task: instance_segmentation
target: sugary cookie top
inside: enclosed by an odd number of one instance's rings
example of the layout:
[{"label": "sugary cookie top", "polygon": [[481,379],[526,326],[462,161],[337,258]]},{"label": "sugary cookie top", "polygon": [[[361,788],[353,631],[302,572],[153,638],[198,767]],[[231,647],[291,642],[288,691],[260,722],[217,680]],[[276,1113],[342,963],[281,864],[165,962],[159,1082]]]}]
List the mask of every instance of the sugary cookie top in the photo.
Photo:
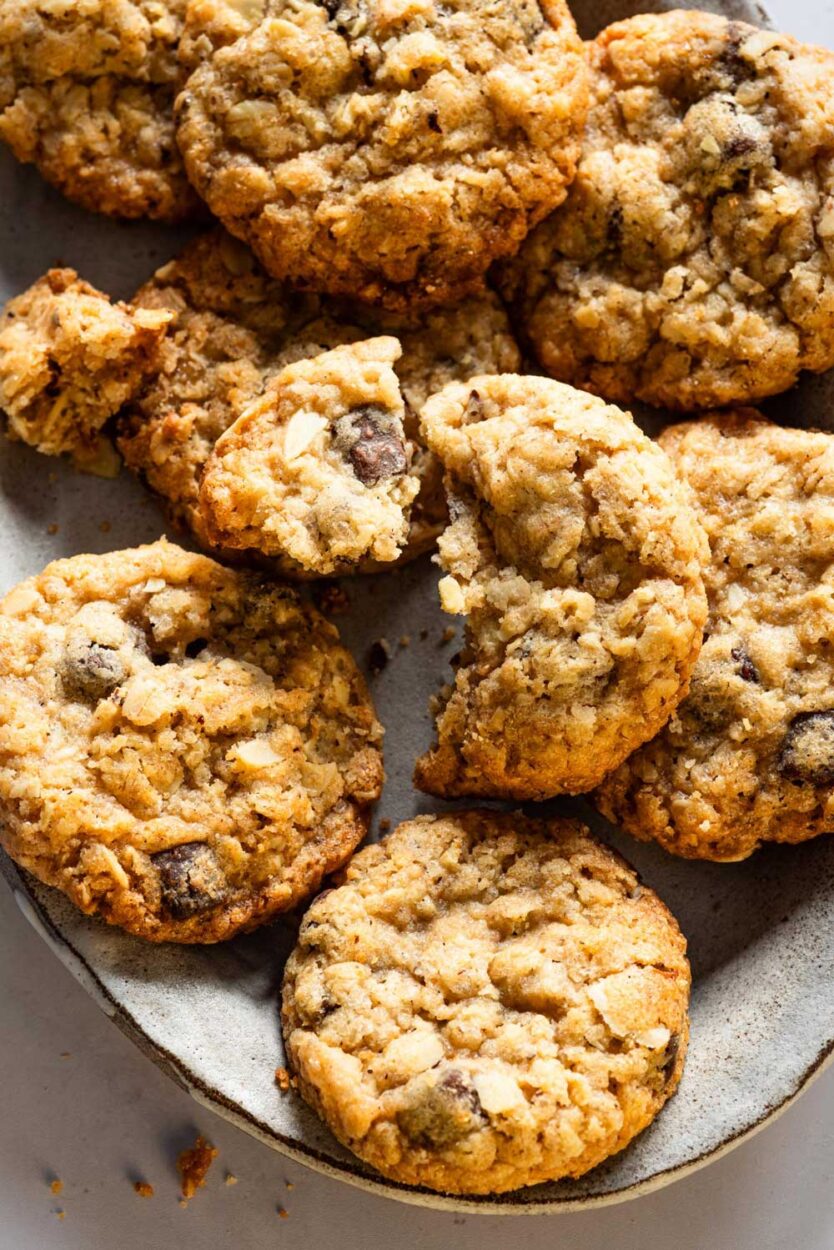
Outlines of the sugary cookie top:
[{"label": "sugary cookie top", "polygon": [[119,445],[129,466],[166,500],[173,518],[212,548],[198,504],[200,478],[218,438],[262,392],[285,365],[341,345],[382,334],[398,337],[404,352],[395,365],[405,404],[405,432],[415,445],[412,467],[422,486],[414,505],[407,555],[414,555],[432,545],[446,518],[436,463],[419,442],[417,414],[428,396],[451,380],[479,372],[518,368],[520,357],[500,301],[489,291],[456,307],[410,318],[293,293],[265,274],[248,249],[220,229],[199,237],[137,293],[136,302],[143,307],[173,310],[176,321],[164,344],[159,372],[135,401],[122,424]]},{"label": "sugary cookie top", "polygon": [[385,563],[395,561],[408,537],[410,507],[420,483],[409,471],[411,452],[403,428],[404,407],[394,364],[401,354],[400,342],[390,336],[347,345],[286,367],[218,440],[200,483],[200,504],[210,537],[219,545],[253,550],[300,564],[307,571],[330,575],[369,559]]},{"label": "sugary cookie top", "polygon": [[433,793],[543,798],[556,793],[586,791],[665,722],[684,693],[700,644],[706,606],[700,568],[707,555],[705,537],[665,454],[640,431],[629,415],[585,393],[543,378],[506,375],[450,385],[423,408],[422,427],[428,445],[444,465],[452,522],[440,539],[441,601],[447,611],[465,616],[467,633],[453,686],[440,707],[437,745],[417,764],[417,784]]},{"label": "sugary cookie top", "polygon": [[[178,101],[179,139],[189,176],[216,216],[255,249],[270,272],[304,287],[377,301],[399,310],[455,299],[475,289],[492,258],[513,251],[529,228],[562,200],[574,171],[587,95],[587,70],[573,20],[561,0],[456,0],[452,5],[428,0],[269,1],[254,6],[261,20],[235,19],[225,1],[203,0],[189,12],[188,58],[197,65]],[[201,47],[199,21],[206,31]]]},{"label": "sugary cookie top", "polygon": [[80,907],[149,940],[204,942],[226,938],[294,905],[347,857],[366,831],[368,806],[378,797],[382,783],[381,732],[361,676],[332,626],[288,589],[191,554],[163,541],[139,549],[58,561],[11,592],[0,604],[0,804],[3,844],[13,857],[42,880],[63,890]]},{"label": "sugary cookie top", "polygon": [[638,16],[605,29],[591,47],[592,109],[578,174],[566,204],[529,238],[518,260],[508,264],[503,283],[539,359],[553,375],[625,403],[634,398],[685,410],[747,401],[787,389],[801,369],[824,370],[834,363],[834,54],[782,35],[690,10]]},{"label": "sugary cookie top", "polygon": [[0,317],[0,403],[13,434],[47,454],[72,453],[80,466],[93,467],[98,463],[113,466],[114,452],[98,439],[98,431],[119,408],[138,391],[144,377],[155,369],[160,345],[172,316],[164,310],[138,309],[123,303],[115,303],[69,269],[53,269],[5,306]]},{"label": "sugary cookie top", "polygon": [[597,793],[602,810],[638,837],[657,839],[668,849],[685,856],[732,860],[747,857],[764,840],[797,842],[831,829],[834,818],[834,486],[834,436],[820,432],[780,428],[747,409],[669,428],[660,441],[691,488],[712,552],[704,577],[710,608],[704,646],[694,671],[690,693],[663,732],[625,762]]},{"label": "sugary cookie top", "polygon": [[287,1051],[303,1093],[344,1143],[388,1177],[449,1192],[496,1192],[583,1172],[621,1148],[651,1120],[678,1084],[686,1046],[689,973],[683,936],[662,903],[618,856],[594,841],[578,821],[530,821],[519,813],[467,812],[443,817],[417,817],[353,859],[341,885],[318,898],[307,912],[285,975],[283,1022]]}]

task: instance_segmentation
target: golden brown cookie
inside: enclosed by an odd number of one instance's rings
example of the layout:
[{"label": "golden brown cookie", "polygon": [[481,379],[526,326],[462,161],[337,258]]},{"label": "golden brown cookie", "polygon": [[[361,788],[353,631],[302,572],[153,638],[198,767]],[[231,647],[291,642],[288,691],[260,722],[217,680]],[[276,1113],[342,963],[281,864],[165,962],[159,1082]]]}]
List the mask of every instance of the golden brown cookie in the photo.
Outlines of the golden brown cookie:
[{"label": "golden brown cookie", "polygon": [[86,0],[82,3],[56,3],[52,0],[0,0],[0,135],[20,161],[35,164],[47,180],[75,202],[88,209],[121,217],[150,217],[173,221],[194,212],[199,203],[185,176],[174,133],[173,106],[179,75],[176,54],[187,0]]},{"label": "golden brown cookie", "polygon": [[256,927],[316,890],[324,876],[345,861],[366,831],[370,809],[382,786],[381,731],[361,675],[331,625],[288,588],[222,566],[163,541],[134,550],[56,561],[0,601],[0,837],[8,854],[42,881],[59,888],[81,909],[151,941],[214,942]]},{"label": "golden brown cookie", "polygon": [[139,309],[110,299],[69,269],[52,269],[25,292],[10,301],[0,315],[0,406],[7,415],[10,434],[48,454],[70,453],[78,467],[106,473],[117,470],[119,461],[108,441],[99,435],[104,424],[140,389],[142,381],[157,368],[160,345],[172,317],[166,310]]},{"label": "golden brown cookie", "polygon": [[690,10],[638,16],[605,29],[591,46],[592,108],[579,170],[566,204],[528,238],[518,258],[506,265],[502,286],[540,363],[554,376],[626,404],[635,398],[681,411],[746,402],[787,389],[801,370],[825,371],[834,359],[834,53],[707,13]]},{"label": "golden brown cookie", "polygon": [[665,454],[641,432],[627,413],[550,379],[506,375],[450,385],[425,405],[421,423],[428,445],[444,465],[452,523],[440,538],[441,602],[446,611],[465,617],[466,633],[453,684],[437,702],[437,743],[417,763],[415,778],[420,788],[441,796],[472,795],[536,799],[589,790],[666,722],[687,690],[707,611],[700,564],[707,558],[705,535]]},{"label": "golden brown cookie", "polygon": [[284,977],[283,1020],[286,1049],[304,1096],[344,1145],[391,1179],[453,1193],[491,1193],[582,1174],[622,1148],[652,1121],[679,1083],[687,1044],[690,976],[684,939],[670,913],[621,858],[600,844],[575,820],[535,821],[518,813],[466,812],[408,820],[382,843],[363,850],[347,867],[344,884],[319,896],[308,911]]},{"label": "golden brown cookie", "polygon": [[799,842],[834,828],[834,569],[834,435],[777,427],[749,409],[670,427],[660,441],[692,491],[694,504],[709,538],[712,558],[704,573],[710,608],[703,649],[693,672],[690,693],[660,735],[640,749],[603,783],[595,798],[602,812],[638,838],[655,840],[674,853],[693,858],[736,860],[748,857],[762,842]]},{"label": "golden brown cookie", "polygon": [[405,433],[415,445],[412,467],[422,486],[412,508],[410,536],[403,558],[411,558],[432,547],[447,518],[437,463],[420,442],[417,415],[428,396],[449,382],[478,372],[511,370],[519,366],[520,356],[499,300],[492,292],[462,302],[458,307],[411,318],[373,312],[358,306],[295,294],[266,274],[246,247],[219,229],[200,237],[154,276],[135,296],[138,306],[173,311],[177,320],[164,345],[160,372],[128,408],[118,443],[129,467],[163,498],[172,521],[213,550],[199,506],[199,485],[207,461],[219,437],[262,392],[285,365],[341,345],[381,334],[397,336],[404,351],[396,366],[405,404]]},{"label": "golden brown cookie", "polygon": [[[254,6],[259,18],[231,20],[227,0],[202,0],[189,16],[189,58],[198,64],[177,101],[178,137],[189,177],[218,219],[253,247],[270,273],[299,287],[355,297],[402,311],[448,302],[479,289],[490,260],[513,252],[529,229],[562,201],[573,174],[587,102],[587,71],[580,40],[564,0],[463,0],[450,7],[433,0],[325,0],[271,0]],[[197,14],[207,27],[201,49]]]},{"label": "golden brown cookie", "polygon": [[211,541],[222,547],[254,550],[314,574],[327,575],[348,571],[369,560],[382,564],[395,562],[408,538],[410,509],[421,483],[410,471],[411,450],[403,429],[404,405],[394,365],[402,353],[398,340],[389,336],[346,345],[286,367],[218,440],[200,482],[200,506]]}]

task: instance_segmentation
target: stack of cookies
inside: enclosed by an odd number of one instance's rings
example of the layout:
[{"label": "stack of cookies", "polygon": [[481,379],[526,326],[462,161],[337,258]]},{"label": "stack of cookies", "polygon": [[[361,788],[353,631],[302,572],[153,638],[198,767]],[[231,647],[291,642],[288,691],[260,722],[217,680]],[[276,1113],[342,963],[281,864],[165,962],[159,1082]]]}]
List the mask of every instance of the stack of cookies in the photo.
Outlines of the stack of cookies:
[{"label": "stack of cookies", "polygon": [[[149,941],[208,943],[228,939],[305,904],[332,872],[340,875],[306,910],[282,991],[285,1050],[302,1095],[348,1147],[387,1177],[445,1192],[490,1193],[581,1174],[629,1144],[676,1090],[685,1060],[690,975],[685,941],[673,917],[631,868],[574,820],[477,807],[409,821],[355,856],[383,787],[382,729],[358,666],[298,583],[389,569],[437,548],[441,607],[466,627],[455,673],[435,705],[436,739],[415,763],[415,786],[431,796],[531,802],[581,793],[623,829],[683,857],[738,861],[767,841],[803,842],[834,825],[834,435],[777,426],[746,406],[834,363],[834,53],[694,10],[632,17],[583,46],[564,0],[94,0],[75,6],[0,0],[0,138],[76,203],[120,217],[218,218],[122,304],[67,270],[53,270],[6,306],[0,326],[0,400],[11,436],[94,473],[117,474],[120,454],[204,555],[168,543],[54,562],[0,602],[0,811],[3,845],[17,862],[89,913]],[[652,441],[624,409],[637,403],[691,416]]]}]

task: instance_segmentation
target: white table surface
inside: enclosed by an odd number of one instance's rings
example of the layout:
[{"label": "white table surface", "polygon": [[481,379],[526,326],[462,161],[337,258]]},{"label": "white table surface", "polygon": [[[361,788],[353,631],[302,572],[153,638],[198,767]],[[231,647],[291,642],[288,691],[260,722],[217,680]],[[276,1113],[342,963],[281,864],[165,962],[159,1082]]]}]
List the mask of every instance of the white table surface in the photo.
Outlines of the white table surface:
[{"label": "white table surface", "polygon": [[[575,1214],[514,1219],[432,1213],[371,1196],[289,1162],[193,1102],[136,1050],[97,1008],[19,914],[10,893],[0,883],[0,1250],[247,1250],[274,1245],[290,1249],[374,1250],[381,1246],[415,1250],[500,1250],[512,1239],[522,1238],[526,1250],[562,1245],[573,1250],[666,1250],[833,1250],[834,1241],[834,1068],[827,1070],[780,1119],[723,1159],[660,1192],[609,1208]],[[834,47],[834,0],[770,0],[770,11],[782,26],[796,35]],[[173,1159],[201,1131],[221,1152],[206,1184],[186,1210],[180,1209]],[[131,1188],[135,1178],[147,1179],[156,1187],[153,1199],[140,1199]],[[64,1181],[61,1197],[52,1195],[49,1182],[56,1177]],[[235,1187],[223,1183],[228,1171],[239,1178]]]}]

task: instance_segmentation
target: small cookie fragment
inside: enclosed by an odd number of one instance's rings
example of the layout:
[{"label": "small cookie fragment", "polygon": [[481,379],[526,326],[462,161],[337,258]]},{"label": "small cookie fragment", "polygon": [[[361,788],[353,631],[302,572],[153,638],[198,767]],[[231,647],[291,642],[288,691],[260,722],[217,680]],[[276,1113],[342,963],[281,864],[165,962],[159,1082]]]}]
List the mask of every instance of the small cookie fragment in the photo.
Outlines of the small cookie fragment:
[{"label": "small cookie fragment", "polygon": [[42,0],[0,0],[0,136],[20,162],[35,164],[45,178],[71,200],[92,211],[125,218],[149,217],[172,222],[194,213],[200,202],[187,181],[175,139],[173,108],[180,73],[176,54],[187,0],[86,0],[82,3],[46,3]]},{"label": "small cookie fragment", "polygon": [[180,1176],[182,1198],[188,1202],[195,1194],[199,1188],[204,1187],[209,1169],[219,1152],[200,1134],[193,1147],[182,1151],[177,1158],[177,1170]]},{"label": "small cookie fragment", "polygon": [[283,993],[283,1026],[286,1048],[303,1096],[347,1147],[389,1178],[445,1192],[494,1193],[583,1173],[618,1151],[651,1122],[678,1085],[687,1048],[690,975],[684,939],[670,913],[621,858],[600,844],[576,820],[531,820],[519,813],[469,812],[407,820],[384,841],[360,852],[346,869],[344,884],[323,894],[308,910],[286,969]]},{"label": "small cookie fragment", "polygon": [[690,692],[666,728],[604,781],[594,798],[603,813],[637,838],[657,841],[667,850],[686,857],[722,861],[744,860],[766,841],[797,843],[834,829],[834,523],[834,436],[816,431],[780,428],[748,408],[670,427],[660,441],[689,487],[710,542],[711,558],[703,573],[710,606],[704,645],[693,672]]},{"label": "small cookie fragment", "polygon": [[683,10],[639,15],[606,28],[589,47],[593,101],[578,173],[565,204],[531,235],[503,273],[502,288],[539,362],[555,377],[625,404],[635,399],[682,411],[745,403],[788,389],[801,370],[824,371],[834,363],[834,53],[710,13]]},{"label": "small cookie fragment", "polygon": [[136,550],[59,560],[0,600],[0,835],[10,855],[42,881],[63,890],[79,908],[152,941],[215,942],[256,927],[299,902],[346,859],[364,835],[383,781],[380,729],[363,679],[333,626],[289,588],[249,573],[231,570],[163,541]]},{"label": "small cookie fragment", "polygon": [[100,435],[101,427],[138,391],[144,379],[155,370],[161,342],[172,318],[168,311],[139,308],[120,302],[114,303],[70,269],[54,269],[6,305],[0,317],[0,405],[7,414],[10,433],[46,454],[70,453],[78,465],[93,470],[108,462],[102,454],[109,445]]},{"label": "small cookie fragment", "polygon": [[405,406],[405,434],[414,447],[410,471],[420,480],[420,493],[412,506],[409,538],[401,560],[411,559],[432,547],[447,518],[439,468],[419,438],[418,413],[428,397],[448,382],[481,372],[513,370],[520,365],[520,355],[503,308],[494,292],[486,291],[455,306],[419,316],[398,316],[346,302],[324,301],[317,296],[293,294],[266,274],[247,247],[219,229],[201,236],[161,270],[134,296],[139,306],[172,311],[176,321],[163,346],[159,370],[129,407],[120,424],[119,447],[128,466],[164,499],[173,524],[194,535],[209,552],[213,549],[199,505],[199,483],[214,445],[231,424],[258,399],[283,367],[344,344],[388,334],[399,339],[404,353],[395,364]]},{"label": "small cookie fragment", "polygon": [[701,644],[707,605],[699,566],[708,558],[704,534],[666,455],[639,430],[629,415],[586,394],[544,378],[505,375],[450,385],[427,403],[422,412],[423,437],[445,468],[451,523],[440,539],[440,599],[445,612],[465,617],[465,636],[452,687],[440,698],[436,745],[418,761],[414,776],[418,787],[439,796],[472,795],[533,799],[587,791],[665,723],[685,693]]},{"label": "small cookie fragment", "polygon": [[384,564],[396,560],[408,538],[410,507],[419,490],[419,478],[409,473],[410,450],[403,428],[404,406],[393,364],[402,355],[398,341],[390,336],[347,345],[286,367],[218,440],[202,476],[199,499],[207,534],[217,546],[252,550],[299,565],[305,572],[329,576],[370,560]]},{"label": "small cookie fragment", "polygon": [[[447,303],[478,290],[491,260],[513,252],[529,229],[563,200],[575,168],[587,100],[587,66],[573,20],[564,0],[458,0],[452,8],[426,0],[389,4],[306,0],[259,5],[255,24],[227,22],[228,4],[203,2],[199,10],[208,27],[202,58],[177,99],[178,139],[190,180],[225,227],[251,245],[271,274],[300,288],[353,297],[400,312]],[[189,44],[193,46],[198,26],[195,11],[189,15]]]},{"label": "small cookie fragment", "polygon": [[138,1180],[134,1182],[133,1187],[137,1195],[145,1199],[153,1198],[154,1194],[154,1187],[147,1181]]}]

